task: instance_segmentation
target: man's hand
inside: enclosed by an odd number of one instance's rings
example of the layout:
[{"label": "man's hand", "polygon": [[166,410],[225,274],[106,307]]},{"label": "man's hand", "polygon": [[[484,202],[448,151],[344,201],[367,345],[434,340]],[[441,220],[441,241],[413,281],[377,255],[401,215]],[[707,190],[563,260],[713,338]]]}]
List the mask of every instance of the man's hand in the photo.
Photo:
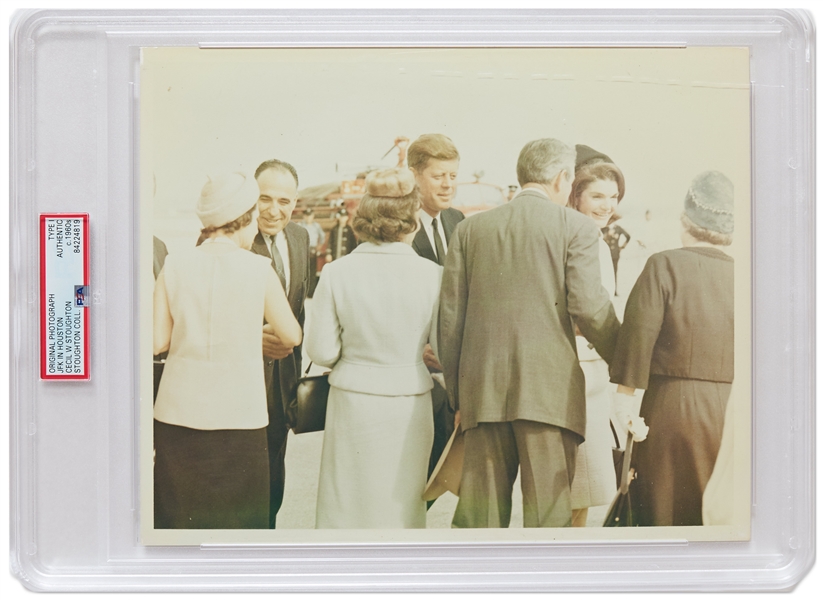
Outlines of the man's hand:
[{"label": "man's hand", "polygon": [[455,411],[454,420],[454,428],[457,429],[457,428],[460,424],[460,410],[456,410],[458,411]]},{"label": "man's hand", "polygon": [[437,359],[434,353],[430,344],[426,344],[423,354],[423,359],[424,363],[430,372],[442,372],[443,369],[442,366]]},{"label": "man's hand", "polygon": [[263,329],[262,345],[264,356],[277,360],[283,359],[293,353],[293,347],[285,345],[275,333],[270,324],[264,324]]}]

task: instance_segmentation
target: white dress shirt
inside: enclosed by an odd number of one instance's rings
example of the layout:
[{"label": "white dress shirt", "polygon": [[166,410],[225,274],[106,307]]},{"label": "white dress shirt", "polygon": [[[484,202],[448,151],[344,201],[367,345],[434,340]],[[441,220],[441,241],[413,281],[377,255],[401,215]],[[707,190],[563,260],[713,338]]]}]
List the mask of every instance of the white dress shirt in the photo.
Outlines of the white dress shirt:
[{"label": "white dress shirt", "polygon": [[[434,239],[434,232],[432,224],[433,219],[436,219],[438,223],[438,231],[445,251],[449,248],[446,239],[442,221],[439,212],[436,218],[432,217],[421,208],[418,213],[421,224],[428,238],[432,248],[436,251],[436,247]],[[446,257],[440,257],[441,263]]]},{"label": "white dress shirt", "polygon": [[[290,261],[288,244],[284,232],[281,230],[275,237],[275,244],[283,260],[286,285],[285,292],[287,296],[290,288]],[[271,254],[271,243],[272,238],[269,234],[262,233]]]}]

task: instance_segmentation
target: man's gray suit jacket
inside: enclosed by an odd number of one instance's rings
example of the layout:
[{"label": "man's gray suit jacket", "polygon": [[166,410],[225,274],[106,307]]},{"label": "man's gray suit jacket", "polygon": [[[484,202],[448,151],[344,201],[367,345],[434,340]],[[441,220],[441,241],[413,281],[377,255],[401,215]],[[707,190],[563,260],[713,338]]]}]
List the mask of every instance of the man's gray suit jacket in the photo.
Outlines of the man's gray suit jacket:
[{"label": "man's gray suit jacket", "polygon": [[439,348],[449,395],[460,410],[463,430],[475,427],[478,422],[507,422],[523,419],[559,426],[585,437],[585,380],[576,353],[574,322],[607,363],[611,358],[619,326],[608,292],[602,287],[598,253],[598,231],[593,221],[576,211],[553,203],[541,193],[527,189],[507,204],[476,215],[459,223],[450,241],[441,290]]}]

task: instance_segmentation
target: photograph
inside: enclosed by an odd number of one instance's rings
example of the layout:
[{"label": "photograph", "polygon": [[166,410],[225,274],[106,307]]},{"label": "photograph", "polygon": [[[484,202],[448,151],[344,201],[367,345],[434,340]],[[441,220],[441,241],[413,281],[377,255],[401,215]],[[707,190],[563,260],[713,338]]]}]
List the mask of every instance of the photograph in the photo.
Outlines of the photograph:
[{"label": "photograph", "polygon": [[588,48],[248,48],[142,47],[136,97],[138,219],[140,542],[145,545],[603,541],[618,540],[738,541],[751,539],[752,299],[750,54],[746,47]]}]

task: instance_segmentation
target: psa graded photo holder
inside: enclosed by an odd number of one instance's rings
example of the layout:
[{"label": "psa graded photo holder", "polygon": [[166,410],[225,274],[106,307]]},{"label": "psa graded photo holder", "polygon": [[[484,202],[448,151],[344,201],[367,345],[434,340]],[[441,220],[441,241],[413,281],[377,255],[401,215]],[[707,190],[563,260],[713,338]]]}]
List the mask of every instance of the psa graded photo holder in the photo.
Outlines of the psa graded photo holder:
[{"label": "psa graded photo holder", "polygon": [[11,568],[28,589],[58,591],[758,591],[790,589],[814,563],[813,414],[814,33],[810,15],[796,11],[42,11],[18,12],[12,25],[11,326]]}]

